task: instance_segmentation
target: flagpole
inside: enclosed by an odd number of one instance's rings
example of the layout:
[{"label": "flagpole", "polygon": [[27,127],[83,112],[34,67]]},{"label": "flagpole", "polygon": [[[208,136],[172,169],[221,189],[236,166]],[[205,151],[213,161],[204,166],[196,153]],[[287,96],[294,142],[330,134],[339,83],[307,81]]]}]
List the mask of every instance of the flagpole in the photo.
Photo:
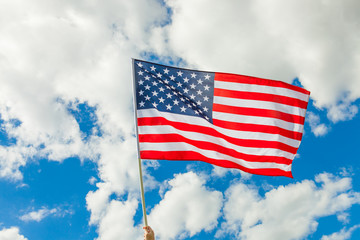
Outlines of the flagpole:
[{"label": "flagpole", "polygon": [[134,107],[135,123],[137,146],[137,153],[140,182],[141,198],[142,202],[142,206],[144,221],[144,223],[146,227],[148,226],[147,219],[146,209],[144,191],[143,181],[142,170],[142,164],[140,154],[139,140],[137,114],[136,92],[135,77],[134,60],[132,57],[132,62],[133,82],[133,93]]}]

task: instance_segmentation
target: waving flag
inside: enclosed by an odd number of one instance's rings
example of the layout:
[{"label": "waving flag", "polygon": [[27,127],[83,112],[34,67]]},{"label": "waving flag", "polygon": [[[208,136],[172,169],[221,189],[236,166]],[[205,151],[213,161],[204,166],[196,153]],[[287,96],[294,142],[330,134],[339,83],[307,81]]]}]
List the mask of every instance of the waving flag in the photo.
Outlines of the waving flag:
[{"label": "waving flag", "polygon": [[133,60],[134,79],[140,151],[141,159],[164,160],[197,160],[228,168],[237,168],[249,173],[263,175],[292,177],[291,170],[291,165],[301,141],[306,110],[310,92],[302,88],[278,81],[233,74],[208,72],[170,67],[138,60]]}]

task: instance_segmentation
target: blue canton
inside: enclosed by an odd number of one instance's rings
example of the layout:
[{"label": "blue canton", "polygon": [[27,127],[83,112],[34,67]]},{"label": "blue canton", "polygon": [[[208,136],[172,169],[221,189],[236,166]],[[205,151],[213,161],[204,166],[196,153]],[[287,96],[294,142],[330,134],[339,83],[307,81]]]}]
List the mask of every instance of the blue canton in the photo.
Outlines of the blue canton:
[{"label": "blue canton", "polygon": [[201,117],[212,123],[212,112],[214,89],[214,79],[215,73],[211,72],[206,72],[170,67],[142,61],[134,60],[134,72],[136,87],[137,109],[147,109],[154,108],[160,111],[186,115]]}]

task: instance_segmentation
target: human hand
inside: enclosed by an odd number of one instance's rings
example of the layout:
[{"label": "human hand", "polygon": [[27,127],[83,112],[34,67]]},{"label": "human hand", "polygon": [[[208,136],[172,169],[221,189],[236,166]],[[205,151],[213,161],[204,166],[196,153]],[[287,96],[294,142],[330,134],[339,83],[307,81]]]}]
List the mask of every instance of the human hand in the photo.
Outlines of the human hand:
[{"label": "human hand", "polygon": [[155,240],[155,236],[153,231],[150,226],[147,226],[142,228],[145,230],[144,236],[144,240]]}]

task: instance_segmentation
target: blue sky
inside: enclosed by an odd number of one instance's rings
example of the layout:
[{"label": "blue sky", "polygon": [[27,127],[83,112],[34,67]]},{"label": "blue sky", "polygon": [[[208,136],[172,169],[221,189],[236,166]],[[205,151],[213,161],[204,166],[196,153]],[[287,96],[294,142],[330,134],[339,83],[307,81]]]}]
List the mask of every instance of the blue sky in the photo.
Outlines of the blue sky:
[{"label": "blue sky", "polygon": [[149,225],[154,229],[158,240],[177,239],[277,239],[281,240],[300,239],[342,240],[360,238],[360,185],[358,148],[360,92],[360,77],[359,16],[360,4],[355,0],[328,2],[272,0],[268,1],[214,1],[175,0],[93,1],[13,1],[4,3],[0,2],[0,240],[95,239],[104,240],[127,239],[142,239],[142,216],[133,119],[131,58],[137,58],[164,64],[201,70],[228,72],[280,80],[304,87],[311,92],[303,139],[293,165],[293,178],[250,175],[237,170],[222,169],[202,162],[175,162],[159,161],[143,162],[144,183]]}]

